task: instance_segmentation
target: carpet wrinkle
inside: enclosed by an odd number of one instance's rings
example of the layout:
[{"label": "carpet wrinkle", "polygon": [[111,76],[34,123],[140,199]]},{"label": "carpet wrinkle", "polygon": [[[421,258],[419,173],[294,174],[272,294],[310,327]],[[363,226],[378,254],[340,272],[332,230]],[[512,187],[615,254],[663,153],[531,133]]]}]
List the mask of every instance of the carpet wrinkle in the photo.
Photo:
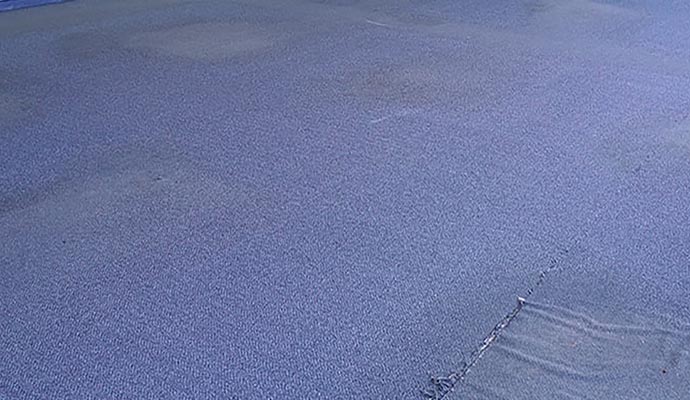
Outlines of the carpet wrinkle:
[{"label": "carpet wrinkle", "polygon": [[496,341],[501,334],[522,311],[529,298],[534,292],[538,288],[544,284],[547,276],[559,267],[563,260],[569,254],[569,248],[561,248],[550,260],[546,268],[540,271],[537,279],[533,285],[528,289],[525,295],[518,297],[515,307],[503,318],[498,322],[468,358],[464,357],[460,369],[445,376],[432,376],[429,383],[431,387],[426,389],[420,390],[424,400],[444,400],[453,392],[455,388],[467,375],[473,367],[477,364],[484,354]]},{"label": "carpet wrinkle", "polygon": [[[558,398],[589,398],[586,393],[594,393],[600,398],[642,399],[663,398],[687,398],[687,375],[690,370],[690,325],[669,326],[654,320],[639,318],[612,323],[562,306],[532,300],[524,303],[518,320],[503,334],[491,353],[485,357],[481,366],[493,376],[490,383],[483,380],[463,385],[461,398],[484,399],[509,398],[516,399],[538,399],[553,398],[553,393],[558,393]],[[521,390],[516,390],[515,383],[508,385],[506,381],[520,382]],[[643,389],[636,389],[632,382],[643,383]],[[658,390],[665,394],[656,397]]]}]

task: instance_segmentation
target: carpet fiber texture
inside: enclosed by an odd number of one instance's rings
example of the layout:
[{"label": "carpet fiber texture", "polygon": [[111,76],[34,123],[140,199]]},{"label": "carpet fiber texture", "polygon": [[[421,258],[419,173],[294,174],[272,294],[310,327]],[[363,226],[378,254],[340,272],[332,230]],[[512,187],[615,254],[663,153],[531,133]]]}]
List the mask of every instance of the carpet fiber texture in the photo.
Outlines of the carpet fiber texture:
[{"label": "carpet fiber texture", "polygon": [[411,1],[207,0],[91,0],[0,13],[0,399],[422,399],[426,397],[454,399],[686,399],[690,378],[688,330],[690,315],[690,4],[684,1],[619,0]]},{"label": "carpet fiber texture", "polygon": [[0,0],[0,12],[5,11],[15,10],[25,8],[34,7],[43,5],[60,3],[68,0]]}]

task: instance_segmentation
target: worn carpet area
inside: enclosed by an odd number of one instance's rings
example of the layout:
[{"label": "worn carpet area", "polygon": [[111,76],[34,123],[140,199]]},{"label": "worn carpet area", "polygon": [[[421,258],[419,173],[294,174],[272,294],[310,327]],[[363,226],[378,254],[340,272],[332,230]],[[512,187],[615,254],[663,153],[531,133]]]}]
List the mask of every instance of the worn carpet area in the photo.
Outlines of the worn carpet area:
[{"label": "worn carpet area", "polygon": [[690,379],[688,329],[690,308],[690,4],[684,1],[619,0],[414,1],[204,0],[91,1],[71,2],[0,13],[0,399],[424,399],[686,399]]}]

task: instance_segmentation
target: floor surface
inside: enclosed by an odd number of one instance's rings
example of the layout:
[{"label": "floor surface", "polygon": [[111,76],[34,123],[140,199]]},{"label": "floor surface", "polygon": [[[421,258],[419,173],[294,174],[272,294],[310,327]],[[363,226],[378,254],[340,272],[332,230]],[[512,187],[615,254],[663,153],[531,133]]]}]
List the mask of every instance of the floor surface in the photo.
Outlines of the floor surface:
[{"label": "floor surface", "polygon": [[0,399],[425,399],[687,399],[690,369],[690,2],[645,0],[285,1],[84,0],[0,13]]}]

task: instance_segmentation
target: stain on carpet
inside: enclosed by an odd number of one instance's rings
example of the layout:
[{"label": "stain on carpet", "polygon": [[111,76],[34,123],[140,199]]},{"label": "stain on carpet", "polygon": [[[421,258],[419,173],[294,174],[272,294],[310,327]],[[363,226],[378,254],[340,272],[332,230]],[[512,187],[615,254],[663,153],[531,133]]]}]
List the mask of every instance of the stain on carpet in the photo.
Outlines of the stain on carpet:
[{"label": "stain on carpet", "polygon": [[57,46],[64,54],[67,58],[90,59],[99,56],[107,55],[111,52],[121,48],[120,40],[114,35],[96,31],[87,31],[85,32],[78,32],[67,34],[58,41]]},{"label": "stain on carpet", "polygon": [[270,47],[273,43],[272,35],[264,29],[245,23],[196,23],[153,31],[133,34],[125,41],[126,47],[145,49],[164,55],[170,55],[208,61],[216,61],[264,49]]},{"label": "stain on carpet", "polygon": [[686,119],[679,124],[668,132],[665,136],[666,141],[671,144],[678,147],[682,148],[690,152],[690,118]]},{"label": "stain on carpet", "polygon": [[533,15],[548,18],[600,18],[623,17],[631,18],[639,16],[638,13],[628,8],[613,4],[598,1],[586,0],[536,0],[528,3],[528,8]]}]

